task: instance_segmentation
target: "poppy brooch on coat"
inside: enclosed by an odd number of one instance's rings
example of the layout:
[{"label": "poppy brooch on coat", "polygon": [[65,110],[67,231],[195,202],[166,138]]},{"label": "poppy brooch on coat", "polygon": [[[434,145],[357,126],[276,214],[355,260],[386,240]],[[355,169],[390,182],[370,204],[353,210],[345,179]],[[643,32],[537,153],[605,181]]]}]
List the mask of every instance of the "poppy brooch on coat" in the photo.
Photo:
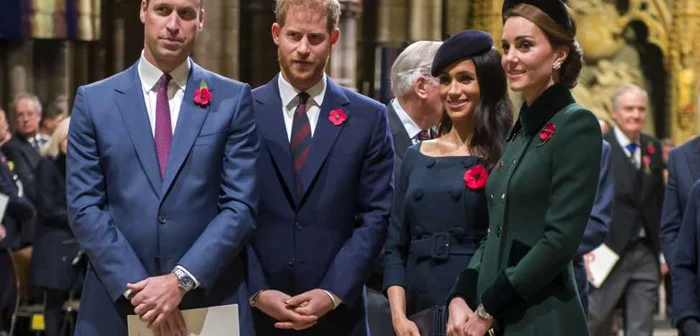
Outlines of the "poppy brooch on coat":
[{"label": "poppy brooch on coat", "polygon": [[651,143],[650,142],[647,146],[647,151],[649,155],[654,155],[656,151],[656,147]]},{"label": "poppy brooch on coat", "polygon": [[195,89],[194,97],[194,103],[201,107],[205,107],[209,105],[212,98],[213,97],[211,92],[208,88],[206,83],[203,79],[200,84],[200,88],[196,90]]},{"label": "poppy brooch on coat", "polygon": [[335,110],[331,110],[329,116],[329,120],[333,125],[338,126],[344,123],[347,118],[347,116],[343,110],[341,109],[333,109]]},{"label": "poppy brooch on coat", "polygon": [[544,125],[539,134],[540,140],[541,138],[541,142],[538,146],[538,147],[543,145],[549,141],[553,136],[554,135],[556,130],[556,126],[554,123],[548,122],[548,123]]},{"label": "poppy brooch on coat", "polygon": [[474,166],[466,171],[463,176],[466,185],[469,189],[476,190],[480,190],[484,188],[489,175],[487,171],[484,166],[479,164]]}]

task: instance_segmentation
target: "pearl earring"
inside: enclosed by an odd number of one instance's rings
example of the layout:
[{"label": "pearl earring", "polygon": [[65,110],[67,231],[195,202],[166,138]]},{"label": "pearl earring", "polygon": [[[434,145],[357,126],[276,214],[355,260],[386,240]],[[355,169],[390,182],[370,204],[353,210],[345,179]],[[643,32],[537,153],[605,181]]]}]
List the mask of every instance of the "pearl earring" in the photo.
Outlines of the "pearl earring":
[{"label": "pearl earring", "polygon": [[554,70],[559,70],[561,67],[561,62],[557,61],[555,61],[552,66]]}]

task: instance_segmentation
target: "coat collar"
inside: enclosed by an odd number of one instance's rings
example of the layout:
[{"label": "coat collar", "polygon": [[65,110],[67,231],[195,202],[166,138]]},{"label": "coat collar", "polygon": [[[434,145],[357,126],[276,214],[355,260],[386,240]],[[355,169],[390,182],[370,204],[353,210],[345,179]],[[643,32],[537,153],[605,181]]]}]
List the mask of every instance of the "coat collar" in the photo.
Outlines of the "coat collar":
[{"label": "coat collar", "polygon": [[[570,90],[565,86],[561,84],[555,84],[543,92],[535,101],[532,106],[528,106],[524,102],[521,108],[518,122],[528,136],[534,134],[538,131],[558,112],[565,107],[575,102]],[[513,129],[517,130],[518,126]]]}]

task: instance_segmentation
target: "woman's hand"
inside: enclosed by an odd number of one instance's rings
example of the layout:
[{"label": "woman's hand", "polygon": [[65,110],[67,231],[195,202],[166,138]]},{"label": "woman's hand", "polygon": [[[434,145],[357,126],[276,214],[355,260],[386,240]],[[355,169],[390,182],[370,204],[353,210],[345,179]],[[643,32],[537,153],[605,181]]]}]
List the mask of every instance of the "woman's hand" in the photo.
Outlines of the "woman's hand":
[{"label": "woman's hand", "polygon": [[467,335],[464,328],[469,320],[473,315],[473,311],[469,308],[466,302],[462,297],[456,297],[451,300],[448,308],[449,312],[449,315],[447,327],[447,336],[463,336]]},{"label": "woman's hand", "polygon": [[489,320],[478,317],[476,314],[473,314],[469,320],[464,328],[465,334],[467,336],[484,336],[493,325],[493,320]]},{"label": "woman's hand", "polygon": [[392,324],[397,336],[420,336],[420,334],[417,325],[412,321],[404,317],[405,318],[400,318],[396,320],[392,320]]}]

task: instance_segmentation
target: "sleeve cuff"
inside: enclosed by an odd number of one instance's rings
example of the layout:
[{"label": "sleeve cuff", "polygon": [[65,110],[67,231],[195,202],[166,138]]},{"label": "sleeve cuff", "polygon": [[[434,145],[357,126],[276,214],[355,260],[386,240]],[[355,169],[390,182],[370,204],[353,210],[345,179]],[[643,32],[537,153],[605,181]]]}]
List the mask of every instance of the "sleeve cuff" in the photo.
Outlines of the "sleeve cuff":
[{"label": "sleeve cuff", "polygon": [[479,304],[476,293],[478,278],[478,272],[473,269],[466,269],[459,275],[447,299],[446,306],[448,306],[453,298],[458,297],[464,298],[471,310],[475,310]]},{"label": "sleeve cuff", "polygon": [[184,272],[188,276],[193,279],[195,283],[195,287],[193,288],[198,288],[200,287],[200,283],[195,276],[191,273],[184,267],[180,265],[178,265],[174,268],[179,269]]},{"label": "sleeve cuff", "polygon": [[123,297],[128,300],[131,300],[132,292],[132,290],[131,289],[127,289],[127,290],[123,292]]},{"label": "sleeve cuff", "polygon": [[330,298],[332,302],[333,305],[333,309],[336,309],[342,302],[342,301],[338,296],[327,290],[323,290]]},{"label": "sleeve cuff", "polygon": [[491,286],[484,291],[481,297],[481,303],[487,312],[495,318],[500,318],[508,308],[523,302],[523,298],[518,294],[509,279],[503,271],[494,281]]}]

